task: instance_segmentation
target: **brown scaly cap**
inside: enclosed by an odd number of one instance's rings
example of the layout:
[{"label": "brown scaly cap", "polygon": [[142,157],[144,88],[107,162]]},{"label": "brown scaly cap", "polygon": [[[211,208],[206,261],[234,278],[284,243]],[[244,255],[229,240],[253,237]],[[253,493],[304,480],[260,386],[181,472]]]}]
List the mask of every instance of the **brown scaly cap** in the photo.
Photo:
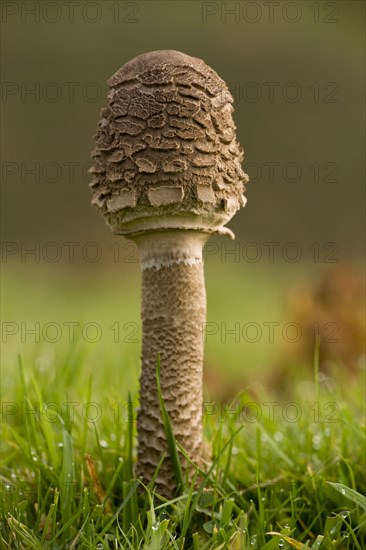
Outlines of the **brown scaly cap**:
[{"label": "brown scaly cap", "polygon": [[244,186],[248,179],[240,164],[244,156],[235,134],[236,128],[232,119],[233,99],[223,80],[201,60],[176,51],[164,50],[146,53],[130,60],[107,81],[111,89],[108,95],[109,105],[100,112],[102,117],[95,137],[96,147],[92,154],[93,166],[89,171],[95,175],[91,185],[94,203],[101,212],[115,234],[128,234],[168,228],[220,231],[240,207],[245,205]]}]

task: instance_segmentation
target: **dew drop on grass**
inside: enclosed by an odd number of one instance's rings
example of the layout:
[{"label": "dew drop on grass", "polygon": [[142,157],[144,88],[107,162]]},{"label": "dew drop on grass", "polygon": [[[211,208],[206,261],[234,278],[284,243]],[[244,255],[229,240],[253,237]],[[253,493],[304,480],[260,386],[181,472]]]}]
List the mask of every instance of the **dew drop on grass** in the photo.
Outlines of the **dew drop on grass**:
[{"label": "dew drop on grass", "polygon": [[238,454],[238,452],[239,452],[237,447],[233,447],[232,450],[232,455],[234,455],[234,456]]},{"label": "dew drop on grass", "polygon": [[277,431],[276,433],[275,431],[274,437],[275,441],[280,442],[282,441],[284,437],[282,433],[282,432]]},{"label": "dew drop on grass", "polygon": [[250,543],[250,544],[253,548],[257,548],[257,536],[255,535],[251,538]]},{"label": "dew drop on grass", "polygon": [[350,511],[344,510],[346,511],[342,511],[340,514],[342,518],[346,518],[348,515],[349,517]]},{"label": "dew drop on grass", "polygon": [[108,448],[108,442],[105,440],[100,440],[100,444],[102,448]]},{"label": "dew drop on grass", "polygon": [[64,447],[63,446],[63,442],[58,442],[57,446],[60,448]]},{"label": "dew drop on grass", "polygon": [[154,531],[158,531],[160,524],[161,523],[157,522],[152,525],[152,530]]},{"label": "dew drop on grass", "polygon": [[280,548],[282,548],[283,547],[285,543],[284,539],[281,538],[278,542],[279,549]]}]

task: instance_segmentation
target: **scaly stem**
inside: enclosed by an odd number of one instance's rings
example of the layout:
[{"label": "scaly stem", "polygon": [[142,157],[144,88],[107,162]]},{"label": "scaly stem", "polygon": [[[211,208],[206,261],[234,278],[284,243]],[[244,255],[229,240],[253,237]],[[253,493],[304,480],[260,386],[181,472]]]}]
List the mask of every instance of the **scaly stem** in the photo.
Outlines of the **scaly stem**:
[{"label": "scaly stem", "polygon": [[[206,300],[202,256],[202,247],[208,235],[193,231],[165,231],[153,234],[148,233],[134,238],[140,251],[142,274],[142,370],[140,380],[140,407],[138,417],[138,471],[146,482],[150,481],[164,453],[168,453],[168,449],[159,404],[156,381],[156,365],[159,354],[161,369],[160,376],[162,392],[168,414],[172,423],[175,437],[187,452],[191,459],[200,464],[202,457],[202,406],[203,332],[206,319]],[[158,490],[166,497],[174,496],[175,482],[169,455],[161,467],[157,480]]]}]

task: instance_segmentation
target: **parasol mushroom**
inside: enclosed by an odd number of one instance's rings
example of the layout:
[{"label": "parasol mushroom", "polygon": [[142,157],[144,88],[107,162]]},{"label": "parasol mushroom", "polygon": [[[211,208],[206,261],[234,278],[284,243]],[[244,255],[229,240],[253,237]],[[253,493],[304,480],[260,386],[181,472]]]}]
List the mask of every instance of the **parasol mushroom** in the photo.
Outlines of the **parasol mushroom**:
[{"label": "parasol mushroom", "polygon": [[[147,52],[126,63],[109,80],[108,106],[102,110],[93,153],[92,180],[93,203],[102,214],[114,234],[123,235],[136,243],[139,251],[142,274],[142,370],[140,380],[140,406],[138,416],[138,471],[147,483],[151,480],[164,452],[169,454],[159,403],[156,380],[157,357],[161,364],[160,382],[163,396],[176,438],[194,462],[202,465],[205,454],[202,439],[202,405],[203,332],[206,318],[206,299],[202,255],[203,245],[213,232],[234,236],[225,226],[239,208],[245,205],[244,185],[249,179],[241,167],[243,152],[236,139],[231,95],[222,79],[201,60],[176,51]],[[156,482],[162,495],[170,496],[174,493],[175,481],[171,462],[168,457],[163,461]]]}]

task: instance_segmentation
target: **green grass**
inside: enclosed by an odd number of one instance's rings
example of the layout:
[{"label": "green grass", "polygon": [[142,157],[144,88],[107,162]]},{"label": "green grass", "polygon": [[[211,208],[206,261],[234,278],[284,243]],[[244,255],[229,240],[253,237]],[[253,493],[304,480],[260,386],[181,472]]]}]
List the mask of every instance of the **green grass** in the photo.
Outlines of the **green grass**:
[{"label": "green grass", "polygon": [[[292,396],[270,395],[262,388],[255,396],[244,391],[230,404],[206,403],[205,437],[212,442],[213,460],[196,485],[187,483],[184,476],[180,478],[183,485],[178,497],[168,502],[158,495],[153,483],[146,487],[134,476],[136,395],[117,401],[108,388],[113,372],[95,387],[92,376],[89,383],[82,384],[83,351],[80,347],[74,358],[71,350],[65,350],[66,356],[52,365],[47,377],[36,364],[23,357],[11,373],[6,371],[7,394],[3,402],[1,529],[1,548],[37,549],[140,548],[155,550],[166,549],[273,549],[278,548],[363,549],[366,544],[366,509],[364,468],[365,436],[361,385],[356,382],[343,390],[323,377],[315,383],[308,374],[295,370]],[[70,395],[70,380],[75,381]]]},{"label": "green grass", "polygon": [[[362,549],[366,547],[366,509],[364,371],[353,377],[340,365],[333,377],[319,373],[316,357],[313,365],[298,365],[281,342],[237,343],[232,339],[208,338],[206,344],[206,367],[217,366],[237,379],[238,394],[231,404],[205,399],[204,437],[212,446],[212,461],[204,472],[197,472],[196,483],[189,483],[179,466],[179,447],[171,436],[169,418],[164,415],[180,489],[173,501],[162,499],[153,482],[146,487],[135,477],[140,331],[130,338],[128,323],[139,323],[139,277],[136,265],[120,277],[119,269],[104,270],[59,273],[59,266],[48,266],[48,271],[27,267],[21,276],[9,274],[4,285],[3,320],[33,327],[35,322],[59,324],[81,321],[71,342],[64,329],[61,339],[53,343],[18,332],[7,337],[2,350],[1,500],[0,549],[96,549],[250,549]],[[231,272],[231,285],[222,289],[221,278],[229,269],[228,264],[207,271],[208,321],[226,321],[230,329],[234,322],[281,320],[283,296],[291,276],[278,272],[278,279],[268,286],[268,272]],[[104,332],[95,344],[86,340],[79,327],[97,320]],[[277,366],[281,357],[288,357],[286,387],[267,374]],[[114,341],[114,332],[108,328],[117,321],[121,324],[120,340]]]}]

